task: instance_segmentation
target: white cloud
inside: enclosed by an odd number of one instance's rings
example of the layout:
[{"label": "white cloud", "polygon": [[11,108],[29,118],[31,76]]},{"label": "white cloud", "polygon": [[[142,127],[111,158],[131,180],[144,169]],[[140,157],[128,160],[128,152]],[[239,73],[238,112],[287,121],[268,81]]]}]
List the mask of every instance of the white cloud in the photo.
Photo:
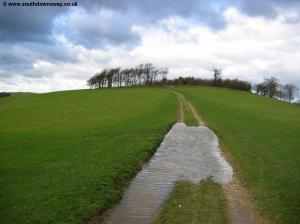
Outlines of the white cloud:
[{"label": "white cloud", "polygon": [[[175,75],[184,75],[183,72],[200,76],[204,73],[208,74],[213,66],[217,66],[223,69],[225,77],[247,79],[251,81],[258,81],[265,76],[272,75],[277,76],[283,80],[292,82],[296,80],[300,83],[298,73],[300,70],[299,60],[300,46],[300,23],[287,24],[282,21],[282,16],[274,20],[267,20],[262,17],[249,17],[240,13],[234,8],[229,8],[223,13],[228,23],[227,27],[217,32],[206,27],[201,26],[182,19],[181,23],[186,27],[182,30],[176,30],[176,27],[180,27],[178,23],[174,23],[172,18],[167,21],[162,21],[159,26],[150,27],[139,27],[135,29],[142,35],[142,44],[131,53],[139,58],[146,57],[150,61],[163,64],[169,64]],[[172,33],[167,31],[172,29]]]}]

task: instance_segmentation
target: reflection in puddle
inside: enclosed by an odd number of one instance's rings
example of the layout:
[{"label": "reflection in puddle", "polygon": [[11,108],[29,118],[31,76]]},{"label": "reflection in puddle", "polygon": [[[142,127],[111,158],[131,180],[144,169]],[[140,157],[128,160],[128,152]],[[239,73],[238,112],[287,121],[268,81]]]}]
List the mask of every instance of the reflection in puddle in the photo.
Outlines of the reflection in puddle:
[{"label": "reflection in puddle", "polygon": [[218,140],[216,136],[211,130],[206,127],[201,126],[197,127],[188,127],[182,123],[176,123],[165,137],[160,146],[148,164],[145,165],[142,170],[132,181],[128,188],[125,192],[119,204],[104,215],[104,222],[108,224],[117,224],[121,223],[126,224],[140,224],[152,223],[154,219],[159,212],[160,204],[165,200],[172,189],[176,181],[181,180],[188,180],[196,184],[201,180],[210,177],[215,181],[221,183],[225,183],[231,180],[233,172],[231,167],[221,155],[218,146]]}]

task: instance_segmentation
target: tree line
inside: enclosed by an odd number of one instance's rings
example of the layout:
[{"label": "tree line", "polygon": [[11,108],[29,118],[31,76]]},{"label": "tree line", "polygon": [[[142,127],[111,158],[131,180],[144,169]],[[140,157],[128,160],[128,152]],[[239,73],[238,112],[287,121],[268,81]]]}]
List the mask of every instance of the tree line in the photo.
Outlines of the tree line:
[{"label": "tree line", "polygon": [[245,91],[251,91],[251,85],[249,82],[236,79],[220,79],[222,78],[216,79],[205,79],[190,77],[180,77],[170,80],[165,80],[164,85],[196,85],[205,86],[220,87],[238,90]]},{"label": "tree line", "polygon": [[115,68],[105,69],[100,72],[98,72],[89,79],[86,83],[92,88],[104,88],[119,87],[142,86],[148,86],[155,85],[159,84],[161,80],[166,79],[168,72],[168,68],[158,68],[154,67],[150,62],[146,64],[141,64],[134,68],[121,69],[120,67]]},{"label": "tree line", "polygon": [[10,96],[10,93],[6,92],[0,92],[0,97],[6,97]]},{"label": "tree line", "polygon": [[265,78],[263,82],[259,83],[254,86],[255,92],[259,95],[268,96],[272,98],[277,98],[285,100],[289,102],[291,102],[294,98],[299,89],[298,88],[298,87],[293,84],[286,84],[284,85],[280,83],[278,79],[274,77],[269,77],[271,78]]},{"label": "tree line", "polygon": [[207,79],[195,78],[191,76],[189,77],[182,77],[176,78],[172,80],[165,80],[165,83],[162,84],[171,85],[196,85],[205,86],[220,87],[233,89],[238,90],[247,91],[251,91],[251,85],[249,82],[236,79],[222,79],[222,70],[217,68],[213,68],[212,70],[212,74],[213,78],[211,79]]},{"label": "tree line", "polygon": [[213,68],[213,79],[205,79],[190,77],[181,77],[173,79],[167,79],[168,72],[168,68],[158,68],[154,67],[150,62],[146,64],[142,64],[134,68],[122,69],[119,67],[115,68],[105,69],[100,72],[98,72],[89,79],[86,83],[92,88],[100,88],[123,87],[137,86],[170,85],[197,85],[208,86],[223,87],[227,88],[247,91],[251,91],[251,85],[249,82],[236,79],[233,80],[229,79],[222,80],[221,76],[222,70]]},{"label": "tree line", "polygon": [[[167,85],[195,85],[208,86],[221,87],[245,91],[251,91],[252,87],[249,82],[236,79],[222,79],[222,69],[212,68],[212,79],[204,79],[191,77],[182,77],[171,79],[167,79],[168,72],[168,68],[157,68],[150,63],[141,64],[133,68],[120,69],[121,67],[105,69],[93,75],[87,82],[91,89],[98,88],[125,87],[142,86]],[[291,102],[294,98],[298,90],[297,86],[290,84],[282,85],[279,80],[273,77],[264,79],[264,81],[253,86],[254,90],[258,95],[269,96],[269,97],[282,99]]]}]

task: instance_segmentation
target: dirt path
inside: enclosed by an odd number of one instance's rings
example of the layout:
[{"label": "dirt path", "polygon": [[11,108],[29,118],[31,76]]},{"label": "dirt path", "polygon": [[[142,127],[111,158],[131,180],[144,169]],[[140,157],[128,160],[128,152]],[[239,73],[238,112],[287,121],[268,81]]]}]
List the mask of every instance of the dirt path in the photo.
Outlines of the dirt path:
[{"label": "dirt path", "polygon": [[196,111],[192,104],[184,98],[183,94],[182,94],[173,90],[169,90],[168,88],[167,92],[168,91],[176,95],[178,95],[177,96],[179,103],[179,108],[177,120],[178,123],[184,123],[184,107],[187,107],[190,111],[197,122],[199,126],[205,126],[205,124],[203,120],[199,114]]},{"label": "dirt path", "polygon": [[[200,181],[210,177],[224,188],[227,197],[228,205],[228,211],[234,224],[266,223],[257,214],[250,200],[246,191],[242,186],[236,176],[233,178],[233,169],[227,161],[232,162],[229,152],[225,147],[220,146],[218,137],[209,128],[205,127],[205,123],[191,103],[180,93],[169,89],[165,90],[177,95],[179,101],[179,105],[177,117],[177,121],[165,137],[163,141],[149,162],[143,168],[131,182],[128,188],[123,195],[120,203],[103,215],[103,223],[110,224],[126,223],[131,224],[151,224],[159,212],[161,205],[171,191],[175,183],[180,180],[188,180],[196,184]],[[185,118],[184,112],[189,113],[189,119],[192,115],[198,124],[197,127],[189,127],[184,124]]]},{"label": "dirt path", "polygon": [[189,119],[191,114],[195,114],[195,118],[199,124],[203,124],[202,120],[190,103],[184,98],[182,94],[176,94],[179,100],[178,123],[174,124],[170,130],[165,136],[162,142],[149,162],[144,165],[142,170],[135,176],[124,193],[119,203],[110,210],[103,214],[103,222],[107,224],[152,224],[159,213],[162,204],[167,198],[177,181],[188,180],[197,185],[201,180],[205,180],[211,178],[217,183],[222,184],[227,183],[232,179],[233,173],[232,168],[225,160],[222,156],[218,146],[219,145],[217,136],[208,128],[202,125],[198,125],[189,127],[184,124],[184,114],[189,108]]},{"label": "dirt path", "polygon": [[256,211],[250,199],[246,190],[242,186],[240,182],[237,178],[238,177],[234,177],[232,181],[228,183],[223,185],[227,198],[228,204],[229,212],[231,216],[232,223],[237,224],[263,224],[267,223]]},{"label": "dirt path", "polygon": [[[230,214],[231,218],[233,224],[264,224],[268,222],[261,217],[256,210],[245,188],[241,184],[237,176],[235,174],[233,178],[229,183],[222,184],[222,185],[227,197],[229,214]],[[185,98],[182,94],[176,91],[172,90],[166,90],[173,93],[177,95],[179,102],[180,107],[179,108],[180,111],[178,115],[178,119],[180,122],[184,122],[184,118],[183,105],[187,105],[189,108],[193,116],[197,121],[199,125],[207,126],[203,120],[191,103],[187,100]],[[220,147],[223,155],[229,163],[235,167],[229,153],[221,143]]]}]

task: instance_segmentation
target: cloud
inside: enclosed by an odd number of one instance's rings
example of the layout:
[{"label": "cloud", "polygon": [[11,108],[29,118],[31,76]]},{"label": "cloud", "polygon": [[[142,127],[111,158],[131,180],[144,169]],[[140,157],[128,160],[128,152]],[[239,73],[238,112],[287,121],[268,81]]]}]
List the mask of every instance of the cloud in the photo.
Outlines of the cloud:
[{"label": "cloud", "polygon": [[[11,83],[11,80],[24,80],[28,79],[30,82],[35,78],[37,82],[44,81],[64,79],[77,80],[81,80],[81,87],[85,87],[85,80],[92,74],[107,65],[112,58],[116,58],[116,55],[121,55],[125,52],[120,52],[120,48],[111,48],[105,51],[98,49],[88,49],[80,45],[74,45],[70,42],[66,40],[64,36],[56,36],[56,45],[52,46],[52,51],[49,49],[51,46],[46,46],[46,50],[44,45],[39,46],[35,45],[32,46],[27,44],[23,45],[17,45],[12,48],[4,47],[0,43],[0,59],[5,59],[0,61],[0,82],[7,83]],[[59,87],[52,86],[55,90]],[[22,89],[24,89],[24,83],[22,83]],[[19,86],[19,83],[15,83],[16,86]],[[19,52],[23,52],[23,54],[18,54]],[[68,82],[66,86],[70,86]],[[45,86],[48,84],[44,84],[41,86]],[[49,82],[50,87],[52,82]],[[44,51],[39,52],[41,49]],[[27,85],[30,89],[30,85]]]},{"label": "cloud", "polygon": [[27,43],[19,43],[12,46],[0,43],[0,68],[2,68],[2,75],[0,75],[0,79],[4,77],[12,77],[15,73],[19,74],[23,76],[34,77],[39,77],[46,74],[44,73],[33,73],[35,63],[38,61],[46,61],[50,63],[55,63],[57,67],[62,63],[74,63],[78,62],[78,52],[73,49],[72,47],[61,44],[60,41],[55,41],[54,44]]},{"label": "cloud", "polygon": [[213,66],[221,67],[225,78],[236,78],[247,79],[254,82],[260,81],[265,77],[272,75],[276,76],[284,82],[292,82],[300,85],[299,77],[300,45],[300,17],[298,9],[299,3],[295,1],[266,0],[260,3],[256,0],[210,1],[162,1],[154,0],[137,1],[132,0],[116,1],[86,1],[79,1],[80,7],[59,9],[59,8],[7,8],[0,7],[0,88],[4,90],[20,90],[44,92],[51,90],[84,88],[86,79],[95,72],[110,66],[133,66],[140,63],[152,62],[158,66],[168,66],[173,77],[181,75],[193,75],[201,77],[210,77],[210,71]]},{"label": "cloud", "polygon": [[34,53],[30,50],[26,48],[24,48],[20,46],[10,46],[2,44],[0,44],[0,68],[2,69],[2,73],[0,76],[0,80],[4,75],[8,77],[10,73],[13,73],[17,71],[25,70],[31,68],[32,68],[32,58],[34,57]]},{"label": "cloud", "polygon": [[[79,7],[0,7],[0,41],[13,43],[18,42],[37,42],[44,43],[53,41],[53,32],[58,31],[72,39],[75,43],[79,43],[89,47],[93,46],[102,47],[108,44],[114,45],[127,44],[132,45],[138,43],[139,37],[131,30],[134,25],[147,24],[155,22],[167,17],[177,15],[187,17],[192,17],[196,19],[201,19],[201,23],[216,28],[224,26],[224,22],[219,13],[223,4],[219,3],[193,0],[186,3],[182,1],[173,1],[169,0],[165,1],[151,0],[141,1],[133,0],[115,1],[117,0],[91,1],[93,0],[78,1]],[[59,23],[65,18],[65,24]],[[62,27],[54,27],[59,24]]]},{"label": "cloud", "polygon": [[[70,20],[66,23],[67,29],[65,35],[69,35],[75,43],[79,43],[91,47],[92,43],[98,47],[102,47],[107,44],[138,44],[139,37],[132,30],[133,25],[149,25],[174,16],[178,16],[196,21],[200,24],[216,29],[225,28],[226,22],[221,11],[230,6],[238,7],[246,14],[252,16],[262,16],[270,18],[275,18],[282,9],[286,10],[291,9],[298,13],[296,17],[290,18],[286,22],[299,20],[300,2],[296,0],[267,0],[263,1],[257,0],[234,0],[230,1],[226,0],[219,1],[215,0],[211,1],[199,0],[184,1],[178,0],[167,0],[163,1],[155,0],[125,0],[121,1],[117,0],[78,0],[79,7],[0,7],[0,42],[38,42],[43,43],[52,41],[53,30],[57,29],[54,22],[57,18],[67,17]],[[71,34],[70,27],[75,28]]]},{"label": "cloud", "polygon": [[72,11],[67,14],[62,16],[54,22],[54,33],[64,35],[75,44],[80,44],[89,48],[102,48],[113,45],[120,46],[132,47],[139,44],[140,39],[140,35],[134,32],[133,27],[139,25],[148,26],[158,22],[163,19],[175,16],[187,17],[191,19],[199,22],[214,29],[218,29],[225,26],[224,18],[220,12],[223,6],[220,2],[217,4],[205,1],[190,1],[186,3],[179,1],[174,1],[122,1],[122,3],[119,1],[88,1],[82,2],[81,7]]},{"label": "cloud", "polygon": [[213,11],[217,12],[219,9],[225,5],[225,1],[216,1],[194,0],[187,1],[175,0],[167,0],[163,1],[155,0],[146,0],[142,1],[136,0],[125,0],[121,1],[115,0],[99,0],[101,1],[93,0],[87,0],[80,3],[80,5],[87,9],[95,8],[100,9],[104,8],[125,13],[131,12],[139,15],[145,17],[145,20],[150,17],[159,20],[166,17],[177,15],[187,17],[192,15],[196,15],[201,16],[202,12],[207,14]]},{"label": "cloud", "polygon": [[5,7],[1,5],[0,10],[0,42],[7,42],[11,43],[20,42],[39,42],[43,43],[51,41],[52,23],[54,18],[62,13],[66,11],[66,9],[58,7]]},{"label": "cloud", "polygon": [[[159,26],[147,27],[136,27],[137,31],[144,34],[142,40],[142,44],[132,51],[131,55],[148,60],[161,65],[167,64],[171,69],[171,73],[175,76],[182,75],[187,76],[192,74],[201,77],[210,77],[210,70],[214,65],[223,69],[223,76],[226,78],[236,78],[245,79],[254,82],[260,81],[265,77],[272,75],[276,76],[284,82],[296,82],[300,85],[299,78],[299,74],[300,48],[300,33],[299,24],[287,24],[281,21],[282,17],[275,20],[270,20],[258,17],[250,17],[240,13],[236,8],[228,8],[224,13],[227,23],[227,27],[216,32],[206,27],[182,19],[172,18],[162,22]],[[184,31],[180,29],[178,23],[185,27]],[[164,26],[169,26],[168,29],[173,31],[168,33]]]},{"label": "cloud", "polygon": [[[83,86],[81,81],[76,79],[67,78],[61,77],[54,77],[50,78],[46,77],[34,78],[29,77],[19,76],[16,75],[5,81],[7,82],[0,82],[0,87],[1,91],[20,92],[32,92],[32,89],[39,93],[44,92],[49,92],[68,89],[79,89]],[[18,83],[18,85],[15,84]],[[1,70],[0,73],[1,75]]]},{"label": "cloud", "polygon": [[75,44],[80,44],[86,47],[91,48],[103,48],[110,45],[134,45],[138,43],[139,39],[139,35],[138,35],[132,31],[131,27],[134,21],[128,16],[118,12],[105,9],[102,9],[91,14],[87,11],[83,9],[79,9],[74,11],[63,19],[64,23],[58,22],[57,25],[57,30],[54,32],[60,33],[66,36],[66,38],[73,42]]},{"label": "cloud", "polygon": [[241,0],[236,2],[235,6],[239,7],[244,13],[250,16],[262,16],[266,18],[275,18],[280,12],[281,9],[293,9],[299,13],[300,9],[300,2],[297,0],[283,0],[285,1],[279,0],[263,0],[265,1],[257,0]]}]

